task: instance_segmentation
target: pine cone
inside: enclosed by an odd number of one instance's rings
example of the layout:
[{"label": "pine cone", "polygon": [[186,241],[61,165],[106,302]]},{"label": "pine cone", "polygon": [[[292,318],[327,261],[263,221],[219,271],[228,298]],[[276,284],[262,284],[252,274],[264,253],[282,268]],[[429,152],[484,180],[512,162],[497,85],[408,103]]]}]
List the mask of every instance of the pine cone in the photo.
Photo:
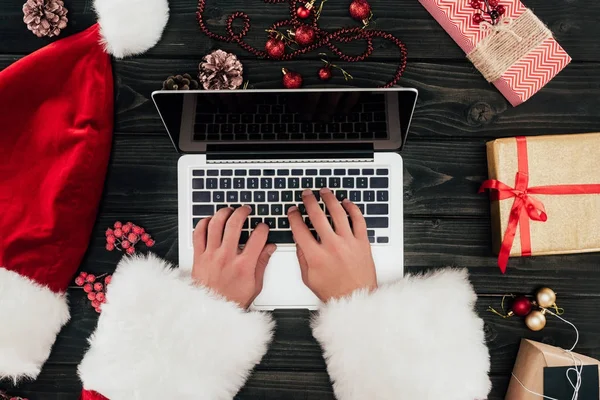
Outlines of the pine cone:
[{"label": "pine cone", "polygon": [[194,80],[189,74],[186,73],[182,75],[169,76],[163,83],[163,90],[194,90],[199,88],[198,81]]},{"label": "pine cone", "polygon": [[28,0],[23,6],[24,19],[23,20],[27,25],[28,29],[34,33],[37,37],[53,37],[58,35],[67,25],[68,20],[66,16],[68,11],[64,6],[63,0]]},{"label": "pine cone", "polygon": [[235,55],[221,50],[217,50],[205,56],[199,66],[200,71],[199,76],[200,81],[204,89],[208,90],[231,89],[236,89],[240,87],[243,82],[243,67],[241,63]]}]

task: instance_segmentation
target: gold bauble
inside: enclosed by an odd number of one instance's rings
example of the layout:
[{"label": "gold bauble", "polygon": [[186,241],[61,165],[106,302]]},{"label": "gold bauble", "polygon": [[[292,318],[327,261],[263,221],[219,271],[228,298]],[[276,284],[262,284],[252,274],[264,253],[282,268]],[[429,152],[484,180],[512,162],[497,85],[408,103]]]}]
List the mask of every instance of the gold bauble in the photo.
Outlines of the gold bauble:
[{"label": "gold bauble", "polygon": [[556,295],[554,291],[547,287],[545,287],[538,290],[536,295],[536,299],[537,303],[540,307],[547,308],[554,306],[556,302]]},{"label": "gold bauble", "polygon": [[546,323],[546,318],[543,312],[538,310],[536,310],[529,313],[525,318],[525,322],[528,328],[533,331],[540,331],[545,327]]}]

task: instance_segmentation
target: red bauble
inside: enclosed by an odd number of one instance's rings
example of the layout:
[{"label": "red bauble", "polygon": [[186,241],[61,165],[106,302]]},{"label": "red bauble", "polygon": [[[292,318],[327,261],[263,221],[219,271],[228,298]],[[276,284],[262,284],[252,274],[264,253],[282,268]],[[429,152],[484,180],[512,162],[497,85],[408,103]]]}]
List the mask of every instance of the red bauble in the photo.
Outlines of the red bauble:
[{"label": "red bauble", "polygon": [[305,25],[300,25],[295,31],[294,36],[295,40],[299,45],[303,46],[307,46],[313,43],[315,39],[316,33],[315,35],[315,31],[312,27]]},{"label": "red bauble", "polygon": [[506,11],[505,7],[502,5],[498,5],[496,9],[496,11],[497,11],[499,15],[504,15]]},{"label": "red bauble", "polygon": [[319,73],[319,78],[324,81],[329,80],[332,76],[332,71],[330,67],[326,66],[320,69],[318,75]]},{"label": "red bauble", "polygon": [[285,44],[282,40],[271,38],[266,42],[265,49],[266,53],[267,51],[268,56],[274,59],[280,59],[285,53]]},{"label": "red bauble", "polygon": [[282,70],[283,74],[283,84],[285,88],[290,89],[300,88],[302,85],[303,80],[301,75],[299,73],[287,70],[288,69],[283,68]]},{"label": "red bauble", "polygon": [[371,12],[371,8],[369,3],[365,0],[353,0],[349,6],[349,10],[351,17],[357,20],[362,21],[368,20],[370,16]]},{"label": "red bauble", "polygon": [[495,8],[498,4],[499,3],[498,0],[488,0],[488,4],[491,8]]},{"label": "red bauble", "polygon": [[483,16],[480,14],[476,14],[472,16],[473,23],[478,24],[482,23],[484,20]]},{"label": "red bauble", "polygon": [[531,311],[532,307],[532,303],[527,297],[523,296],[518,296],[514,298],[511,308],[511,311],[516,315],[522,317],[528,315]]},{"label": "red bauble", "polygon": [[300,6],[296,11],[298,18],[305,19],[309,17],[311,13],[311,9],[310,9],[305,6]]}]

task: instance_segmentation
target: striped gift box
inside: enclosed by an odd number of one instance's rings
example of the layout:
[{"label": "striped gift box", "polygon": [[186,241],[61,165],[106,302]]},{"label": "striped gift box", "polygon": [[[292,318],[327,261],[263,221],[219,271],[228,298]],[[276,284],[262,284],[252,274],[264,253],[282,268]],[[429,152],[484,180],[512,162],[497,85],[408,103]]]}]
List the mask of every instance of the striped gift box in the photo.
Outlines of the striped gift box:
[{"label": "striped gift box", "polygon": [[[521,57],[492,82],[513,106],[519,105],[527,100],[544,86],[571,61],[570,57],[554,38],[550,35]],[[481,26],[473,22],[473,16],[475,11],[471,6],[469,0],[419,0],[421,3],[462,49],[466,54],[470,54],[487,36],[497,34],[492,29],[481,29]],[[499,3],[505,6],[506,12],[503,17],[510,21],[516,20],[528,10],[519,0],[503,0]]]}]

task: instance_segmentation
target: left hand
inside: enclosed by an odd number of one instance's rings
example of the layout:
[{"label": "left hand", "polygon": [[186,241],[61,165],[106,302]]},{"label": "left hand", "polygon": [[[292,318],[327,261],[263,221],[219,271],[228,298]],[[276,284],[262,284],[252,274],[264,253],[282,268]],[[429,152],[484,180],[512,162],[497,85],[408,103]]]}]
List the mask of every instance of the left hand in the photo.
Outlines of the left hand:
[{"label": "left hand", "polygon": [[192,271],[192,279],[246,309],[251,304],[262,289],[264,273],[270,258],[277,248],[275,244],[266,244],[269,228],[266,224],[259,224],[252,233],[243,250],[239,248],[239,241],[243,225],[251,211],[250,206],[244,206],[235,210],[228,208],[221,209],[212,217],[201,220],[196,227],[193,235],[194,255],[194,263]]}]

